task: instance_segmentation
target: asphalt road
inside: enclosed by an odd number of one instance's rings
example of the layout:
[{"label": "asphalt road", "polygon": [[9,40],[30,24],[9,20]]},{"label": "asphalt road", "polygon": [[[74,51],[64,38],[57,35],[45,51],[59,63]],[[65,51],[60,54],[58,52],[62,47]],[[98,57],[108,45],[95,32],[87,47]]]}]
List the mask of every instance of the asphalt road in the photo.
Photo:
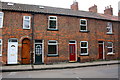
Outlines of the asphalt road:
[{"label": "asphalt road", "polygon": [[33,71],[17,72],[6,72],[2,73],[2,77],[5,78],[118,78],[118,65],[104,65],[106,66],[87,67],[80,68],[66,69],[50,70],[43,70]]}]

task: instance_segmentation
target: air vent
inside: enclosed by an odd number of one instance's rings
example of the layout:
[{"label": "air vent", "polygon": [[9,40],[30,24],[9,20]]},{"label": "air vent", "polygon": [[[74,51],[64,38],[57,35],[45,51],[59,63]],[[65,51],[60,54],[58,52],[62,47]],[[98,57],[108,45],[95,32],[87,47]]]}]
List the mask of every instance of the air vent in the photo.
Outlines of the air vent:
[{"label": "air vent", "polygon": [[39,6],[40,9],[44,9],[46,7],[43,6]]},{"label": "air vent", "polygon": [[10,3],[9,1],[7,5],[11,6],[15,4],[11,2]]}]

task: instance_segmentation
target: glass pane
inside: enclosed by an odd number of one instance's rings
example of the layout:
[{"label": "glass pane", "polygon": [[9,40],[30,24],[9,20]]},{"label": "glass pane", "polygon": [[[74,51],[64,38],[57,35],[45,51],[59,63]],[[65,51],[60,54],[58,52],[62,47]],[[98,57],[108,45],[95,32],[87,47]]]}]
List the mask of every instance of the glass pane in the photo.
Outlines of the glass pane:
[{"label": "glass pane", "polygon": [[81,48],[81,53],[87,53],[87,48]]},{"label": "glass pane", "polygon": [[25,19],[29,19],[30,17],[29,16],[25,16]]},{"label": "glass pane", "polygon": [[57,41],[49,41],[49,43],[57,43]]},{"label": "glass pane", "polygon": [[81,24],[82,24],[86,25],[86,20],[81,20]]},{"label": "glass pane", "polygon": [[111,53],[112,52],[112,48],[108,48],[108,53]]},{"label": "glass pane", "polygon": [[108,42],[108,47],[112,47],[112,42]]},{"label": "glass pane", "polygon": [[107,32],[112,32],[112,27],[107,27]]},{"label": "glass pane", "polygon": [[72,53],[72,46],[69,47],[70,53]]},{"label": "glass pane", "polygon": [[111,27],[112,25],[111,21],[110,23],[109,21],[107,24],[107,27]]},{"label": "glass pane", "polygon": [[87,47],[87,42],[81,42],[81,47]]},{"label": "glass pane", "polygon": [[86,30],[86,26],[81,26],[81,30]]},{"label": "glass pane", "polygon": [[110,27],[107,27],[107,32],[110,32]]},{"label": "glass pane", "polygon": [[9,39],[9,42],[18,42],[17,39]]},{"label": "glass pane", "polygon": [[69,43],[75,43],[75,41],[69,41]]},{"label": "glass pane", "polygon": [[49,28],[56,28],[56,21],[54,21],[50,20]]},{"label": "glass pane", "polygon": [[109,22],[107,24],[107,32],[112,32],[112,24],[113,23]]},{"label": "glass pane", "polygon": [[2,52],[2,46],[0,44],[0,55]]},{"label": "glass pane", "polygon": [[57,46],[55,45],[48,45],[48,54],[58,54],[56,53],[57,51]]},{"label": "glass pane", "polygon": [[42,54],[42,44],[35,44],[35,54],[38,55]]},{"label": "glass pane", "polygon": [[42,40],[35,40],[35,43],[42,43]]},{"label": "glass pane", "polygon": [[0,26],[2,26],[2,18],[0,18]]},{"label": "glass pane", "polygon": [[24,26],[25,28],[29,28],[29,20],[24,20]]},{"label": "glass pane", "polygon": [[56,19],[56,17],[50,17],[50,19]]},{"label": "glass pane", "polygon": [[0,17],[4,16],[3,15],[3,13],[0,13]]},{"label": "glass pane", "polygon": [[103,41],[98,41],[98,43],[103,43]]},{"label": "glass pane", "polygon": [[17,39],[12,39],[12,42],[17,42]]},{"label": "glass pane", "polygon": [[0,45],[2,43],[1,39],[0,41]]}]

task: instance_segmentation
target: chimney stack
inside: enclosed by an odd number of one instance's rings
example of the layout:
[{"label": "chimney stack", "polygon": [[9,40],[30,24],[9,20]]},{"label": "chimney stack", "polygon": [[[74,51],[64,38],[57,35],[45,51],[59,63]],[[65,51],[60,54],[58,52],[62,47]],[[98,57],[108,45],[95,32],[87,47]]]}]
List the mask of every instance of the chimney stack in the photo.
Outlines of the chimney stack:
[{"label": "chimney stack", "polygon": [[78,10],[78,2],[75,0],[71,6],[71,9],[74,10]]},{"label": "chimney stack", "polygon": [[97,13],[97,5],[93,4],[95,5],[89,8],[89,12],[92,12]]},{"label": "chimney stack", "polygon": [[113,15],[113,8],[110,6],[112,5],[105,7],[104,14],[107,15]]}]

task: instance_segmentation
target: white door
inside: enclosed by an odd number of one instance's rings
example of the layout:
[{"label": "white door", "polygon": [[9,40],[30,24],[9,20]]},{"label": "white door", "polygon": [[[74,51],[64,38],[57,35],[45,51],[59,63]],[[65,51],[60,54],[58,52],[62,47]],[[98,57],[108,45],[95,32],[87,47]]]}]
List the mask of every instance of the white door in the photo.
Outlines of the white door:
[{"label": "white door", "polygon": [[8,56],[7,54],[8,59],[7,60],[8,64],[17,64],[17,60],[18,52],[18,40],[14,38],[12,38],[8,40]]}]

